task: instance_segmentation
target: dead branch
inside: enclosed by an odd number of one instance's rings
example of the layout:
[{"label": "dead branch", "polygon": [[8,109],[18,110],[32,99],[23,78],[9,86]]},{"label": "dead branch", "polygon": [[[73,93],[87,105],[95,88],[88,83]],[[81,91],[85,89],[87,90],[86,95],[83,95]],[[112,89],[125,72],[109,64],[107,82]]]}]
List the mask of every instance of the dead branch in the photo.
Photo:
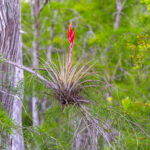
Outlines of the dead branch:
[{"label": "dead branch", "polygon": [[114,29],[118,29],[119,25],[120,25],[121,15],[124,4],[125,6],[126,0],[123,1],[123,3],[121,3],[121,0],[116,0],[117,14],[115,23],[114,28]]},{"label": "dead branch", "polygon": [[100,122],[100,121],[99,119],[94,117],[86,108],[84,105],[80,104],[81,110],[82,113],[86,120],[87,120],[88,124],[90,124],[93,129],[94,130],[100,135],[102,135],[105,140],[106,140],[110,147],[112,147],[111,142],[112,141],[116,141],[114,133],[110,132],[110,131],[109,127],[104,124],[105,123]]},{"label": "dead branch", "polygon": [[52,85],[53,83],[49,81],[39,74],[33,70],[27,67],[16,63],[12,61],[6,60],[5,59],[5,63],[10,64],[14,66],[24,70],[31,73],[37,77],[41,80],[48,86],[51,88],[53,88]]}]

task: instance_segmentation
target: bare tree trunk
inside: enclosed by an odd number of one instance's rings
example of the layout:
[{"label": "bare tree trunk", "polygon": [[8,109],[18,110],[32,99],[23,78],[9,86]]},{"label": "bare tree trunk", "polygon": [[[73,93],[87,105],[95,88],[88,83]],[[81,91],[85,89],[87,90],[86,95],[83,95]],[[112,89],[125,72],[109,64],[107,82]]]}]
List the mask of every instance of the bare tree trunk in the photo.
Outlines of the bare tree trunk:
[{"label": "bare tree trunk", "polygon": [[[33,49],[33,68],[38,68],[39,62],[39,20],[38,16],[39,18],[40,8],[40,0],[31,0],[31,4],[32,16],[34,20],[33,28],[34,32],[34,36]],[[34,128],[36,125],[39,125],[39,115],[37,107],[38,105],[38,100],[36,96],[35,95],[35,87],[33,87],[33,91],[32,104],[32,112],[33,124]],[[33,86],[35,86],[34,84]]]},{"label": "bare tree trunk", "polygon": [[[44,9],[47,4],[48,4],[49,0],[44,0],[42,5],[40,0],[30,0],[31,9],[32,15],[34,21],[33,26],[34,34],[33,51],[33,68],[38,68],[39,62],[39,46],[40,30],[39,26],[40,20],[40,14],[43,9]],[[33,85],[33,89],[32,106],[32,112],[33,124],[34,128],[37,124],[37,127],[40,123],[39,118],[38,105],[39,101],[36,96],[35,89],[35,85]]]},{"label": "bare tree trunk", "polygon": [[89,138],[89,137],[87,129],[85,129],[82,133],[78,133],[76,139],[76,145],[75,150],[92,150],[94,149],[91,149],[89,143],[88,144]]},{"label": "bare tree trunk", "polygon": [[[5,145],[8,150],[24,150],[24,141],[21,126],[22,128],[22,111],[23,89],[23,81],[22,83],[20,82],[24,80],[23,70],[13,66],[4,64],[0,64],[0,70],[2,71],[0,74],[0,79],[1,83],[0,90],[0,99],[4,107],[8,112],[10,116],[14,121],[20,128],[14,130],[12,135],[7,137],[7,140]],[[4,57],[8,59],[16,62],[20,64],[22,64],[22,58],[21,39],[21,32],[20,34],[21,29],[20,0],[15,0],[11,1],[1,0],[0,3],[0,52]],[[15,87],[16,89],[19,85],[19,89],[16,94],[15,92]]]},{"label": "bare tree trunk", "polygon": [[50,41],[50,44],[48,48],[47,55],[47,61],[51,61],[52,47],[53,49],[52,41],[54,37],[54,30],[55,22],[57,14],[57,10],[55,10],[54,13],[53,19],[51,27]]},{"label": "bare tree trunk", "polygon": [[41,109],[40,122],[40,126],[44,121],[44,113],[46,109],[46,107],[47,99],[45,98],[42,100]]},{"label": "bare tree trunk", "polygon": [[[14,84],[15,88],[18,88],[16,96],[18,96],[18,100],[17,98],[14,99],[13,106],[12,119],[16,121],[18,123],[19,127],[22,127],[22,103],[24,92],[24,83],[23,81],[24,77],[23,70],[20,69],[16,67],[15,70],[15,77],[14,81],[15,80]],[[22,129],[17,129],[19,130],[14,130],[14,134],[12,138],[12,150],[23,150],[24,148],[24,141],[22,131]],[[22,64],[22,58],[21,43],[20,45],[20,49],[19,47],[20,51],[18,53],[16,62],[19,64]],[[21,36],[20,38],[20,44],[21,42]]]},{"label": "bare tree trunk", "polygon": [[89,140],[90,142],[90,132],[86,125],[85,121],[81,120],[80,121],[78,117],[77,120],[78,120],[76,125],[75,126],[76,134],[77,132],[75,139],[75,144],[72,149],[73,150],[93,150],[91,146]]},{"label": "bare tree trunk", "polygon": [[117,14],[115,23],[114,28],[114,29],[118,29],[119,25],[120,25],[121,15],[123,7],[126,1],[126,0],[123,1],[123,3],[121,3],[121,0],[116,0]]}]

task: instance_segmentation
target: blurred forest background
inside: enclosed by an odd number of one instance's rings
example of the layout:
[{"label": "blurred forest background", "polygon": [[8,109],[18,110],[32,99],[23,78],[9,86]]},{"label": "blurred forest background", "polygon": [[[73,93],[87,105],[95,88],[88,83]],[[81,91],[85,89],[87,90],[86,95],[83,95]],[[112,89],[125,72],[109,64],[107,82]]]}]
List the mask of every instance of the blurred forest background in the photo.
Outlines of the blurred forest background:
[{"label": "blurred forest background", "polygon": [[[111,149],[122,150],[150,150],[150,0],[49,0],[42,1],[38,0],[21,0],[21,21],[23,65],[33,69],[35,71],[44,73],[43,69],[43,62],[53,61],[57,65],[59,64],[58,60],[63,58],[64,54],[69,54],[69,43],[67,35],[67,31],[71,22],[76,32],[74,43],[72,60],[74,64],[78,63],[80,59],[83,64],[90,61],[90,65],[94,64],[92,68],[94,74],[90,80],[97,80],[96,87],[91,85],[84,89],[82,93],[91,103],[86,105],[89,112],[94,116],[100,119],[103,123],[103,128],[114,135],[107,142],[102,134],[95,137],[89,136],[88,127],[84,121],[82,114],[73,106],[62,107],[59,103],[52,95],[52,91],[45,86],[38,78],[31,73],[24,71],[24,90],[22,112],[22,129],[25,149],[30,150],[107,150]],[[6,110],[0,106],[0,120],[1,150],[7,145],[7,137],[12,134],[18,127],[10,118]],[[90,145],[91,138],[96,138],[95,146]],[[23,83],[21,81],[15,90],[17,91]]]}]

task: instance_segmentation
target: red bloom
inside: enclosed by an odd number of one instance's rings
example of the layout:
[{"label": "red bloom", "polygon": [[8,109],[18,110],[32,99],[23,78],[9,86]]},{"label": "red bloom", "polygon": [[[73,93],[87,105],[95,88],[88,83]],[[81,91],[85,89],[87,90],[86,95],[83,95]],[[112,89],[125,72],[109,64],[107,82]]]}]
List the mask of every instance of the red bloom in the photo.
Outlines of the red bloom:
[{"label": "red bloom", "polygon": [[75,31],[73,31],[72,26],[72,22],[69,27],[69,31],[67,31],[69,41],[70,45],[70,52],[69,59],[68,63],[67,70],[69,70],[71,65],[72,51],[73,47],[73,43],[75,36]]},{"label": "red bloom", "polygon": [[72,26],[72,22],[69,27],[69,30],[67,31],[68,37],[70,44],[72,43],[72,45],[75,37],[75,31],[73,31]]}]

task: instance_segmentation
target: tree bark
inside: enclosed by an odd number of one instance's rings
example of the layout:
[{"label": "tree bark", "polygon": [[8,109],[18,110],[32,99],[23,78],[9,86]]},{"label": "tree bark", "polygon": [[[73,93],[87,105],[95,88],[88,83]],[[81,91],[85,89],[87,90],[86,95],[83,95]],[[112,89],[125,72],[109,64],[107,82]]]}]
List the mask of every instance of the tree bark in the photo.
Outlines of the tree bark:
[{"label": "tree bark", "polygon": [[[24,80],[23,70],[18,68],[11,65],[4,64],[0,64],[0,70],[3,72],[0,72],[0,99],[4,107],[8,112],[9,115],[20,128],[18,130],[14,129],[12,135],[7,137],[7,140],[5,145],[8,150],[24,150],[24,141],[21,126],[22,128],[22,111],[23,89],[23,82],[20,82]],[[0,0],[0,52],[4,57],[17,63],[22,64],[21,33],[21,19],[20,4],[20,0],[7,1],[5,0]],[[15,91],[17,87],[17,92],[17,94]]]},{"label": "tree bark", "polygon": [[[47,4],[48,4],[49,0],[45,0],[43,1],[43,5],[41,5],[40,0],[30,0],[31,9],[32,15],[34,21],[33,26],[34,35],[33,48],[33,68],[38,68],[39,64],[39,46],[40,30],[39,24],[40,20],[40,14],[43,9],[44,9]],[[32,113],[33,123],[33,127],[38,126],[40,123],[39,118],[38,105],[39,101],[36,96],[34,90],[35,92],[35,85],[33,85],[33,89],[32,106]]]},{"label": "tree bark", "polygon": [[116,21],[115,22],[114,29],[118,29],[120,25],[121,17],[122,10],[124,5],[126,2],[126,0],[123,1],[123,3],[121,3],[121,0],[116,0],[116,4],[117,12]]},{"label": "tree bark", "polygon": [[[33,68],[38,68],[39,62],[39,21],[40,5],[40,0],[31,0],[31,6],[32,16],[34,20],[33,27],[34,34],[33,49]],[[33,90],[32,105],[32,113],[33,123],[33,127],[38,126],[39,124],[39,117],[38,108],[37,110],[38,106],[38,100],[35,94],[36,94],[35,91],[35,85],[33,85]]]},{"label": "tree bark", "polygon": [[54,13],[53,19],[51,27],[50,40],[50,44],[48,48],[47,55],[47,61],[51,61],[52,49],[53,48],[52,41],[54,37],[54,31],[55,23],[57,15],[57,10],[55,10]]}]

